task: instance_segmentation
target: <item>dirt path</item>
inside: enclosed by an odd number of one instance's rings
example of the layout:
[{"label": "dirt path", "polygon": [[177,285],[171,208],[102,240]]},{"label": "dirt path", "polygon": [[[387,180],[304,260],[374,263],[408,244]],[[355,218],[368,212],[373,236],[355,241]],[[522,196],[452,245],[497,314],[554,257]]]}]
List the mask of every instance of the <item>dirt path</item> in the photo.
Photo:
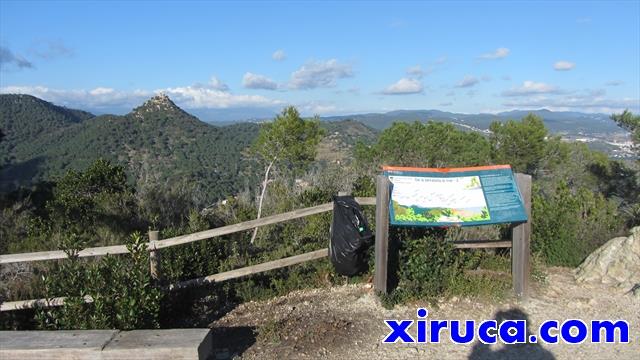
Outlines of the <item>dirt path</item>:
[{"label": "dirt path", "polygon": [[[597,284],[576,284],[570,269],[550,268],[546,284],[538,286],[529,300],[523,304],[510,299],[494,304],[455,298],[442,303],[436,309],[423,303],[387,310],[382,307],[370,288],[366,286],[346,286],[295,292],[282,297],[263,302],[254,302],[243,304],[212,324],[218,334],[218,358],[268,359],[309,358],[348,359],[410,359],[414,358],[457,359],[640,359],[640,299],[624,293],[628,290]],[[555,344],[483,346],[479,344],[459,345],[446,341],[436,344],[381,344],[388,331],[383,319],[416,319],[416,307],[421,305],[429,309],[428,319],[473,319],[477,321],[496,318],[497,313],[514,315],[519,312],[528,318],[530,330],[535,331],[542,321],[549,319],[563,321],[567,319],[624,319],[630,323],[630,344],[583,344],[577,345]]]}]

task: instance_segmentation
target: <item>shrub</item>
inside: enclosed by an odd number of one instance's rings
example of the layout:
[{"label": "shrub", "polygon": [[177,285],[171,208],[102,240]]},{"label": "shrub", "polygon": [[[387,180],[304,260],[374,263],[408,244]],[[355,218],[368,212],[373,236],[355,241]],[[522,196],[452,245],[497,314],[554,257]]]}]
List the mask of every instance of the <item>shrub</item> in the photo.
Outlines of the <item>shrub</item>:
[{"label": "shrub", "polygon": [[[149,256],[146,247],[146,239],[139,233],[134,233],[126,243],[130,254],[122,256],[107,256],[98,261],[83,261],[77,255],[82,245],[78,237],[72,234],[66,237],[64,245],[69,258],[53,268],[51,272],[43,278],[48,297],[66,296],[65,305],[59,308],[41,309],[35,315],[41,329],[116,329],[155,328],[159,327],[159,315],[162,296],[160,289],[154,287],[149,271]],[[86,295],[93,297],[93,303],[86,304],[82,299]]]},{"label": "shrub", "polygon": [[553,193],[546,196],[535,189],[532,201],[532,216],[533,220],[532,247],[533,252],[539,255],[548,265],[567,266],[574,267],[580,264],[586,256],[612,237],[616,235],[623,225],[615,204],[598,193],[594,193],[581,186],[574,194],[565,182],[560,182]]},{"label": "shrub", "polygon": [[[387,306],[412,300],[423,299],[430,301],[446,293],[449,285],[452,281],[462,270],[460,253],[455,251],[451,242],[447,241],[436,233],[431,233],[421,237],[405,236],[404,231],[400,230],[395,238],[400,241],[393,243],[399,247],[397,259],[391,259],[392,277],[396,277],[397,285],[388,296],[382,296],[383,303]],[[394,253],[393,249],[390,253]]]}]

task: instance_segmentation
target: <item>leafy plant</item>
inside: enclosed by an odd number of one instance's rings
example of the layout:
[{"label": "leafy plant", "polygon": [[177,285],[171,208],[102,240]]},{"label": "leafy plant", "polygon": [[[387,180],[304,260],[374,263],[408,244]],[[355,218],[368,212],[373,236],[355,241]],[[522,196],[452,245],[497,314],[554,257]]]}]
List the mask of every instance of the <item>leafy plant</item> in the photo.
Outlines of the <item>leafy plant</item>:
[{"label": "leafy plant", "polygon": [[[149,271],[149,257],[146,248],[146,239],[139,233],[133,233],[127,243],[128,255],[119,257],[107,256],[98,261],[83,261],[76,255],[81,248],[77,236],[72,234],[65,238],[64,246],[69,258],[63,261],[43,278],[48,298],[66,296],[65,305],[59,308],[42,309],[37,312],[36,318],[41,329],[115,329],[158,328],[162,292],[154,286]],[[84,303],[85,296],[90,296],[94,302]]]}]

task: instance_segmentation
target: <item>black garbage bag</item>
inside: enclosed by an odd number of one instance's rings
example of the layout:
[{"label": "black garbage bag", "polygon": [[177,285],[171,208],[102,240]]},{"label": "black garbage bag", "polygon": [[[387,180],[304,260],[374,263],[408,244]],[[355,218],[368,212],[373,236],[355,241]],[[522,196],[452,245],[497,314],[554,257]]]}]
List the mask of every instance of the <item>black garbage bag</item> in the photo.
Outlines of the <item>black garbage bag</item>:
[{"label": "black garbage bag", "polygon": [[370,245],[373,235],[360,206],[352,196],[334,196],[333,219],[331,227],[331,240],[329,250],[330,259],[335,269],[338,274],[350,276],[354,275],[363,270],[366,265],[365,252]]}]

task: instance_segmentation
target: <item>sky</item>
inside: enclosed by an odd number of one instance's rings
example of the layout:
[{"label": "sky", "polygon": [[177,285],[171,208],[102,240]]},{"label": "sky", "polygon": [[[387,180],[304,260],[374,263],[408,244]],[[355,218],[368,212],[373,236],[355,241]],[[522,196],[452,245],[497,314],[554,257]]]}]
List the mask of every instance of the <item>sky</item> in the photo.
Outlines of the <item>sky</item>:
[{"label": "sky", "polygon": [[16,1],[0,0],[0,93],[26,93],[61,105],[103,113],[126,113],[160,91],[170,96],[179,106],[210,121],[272,116],[288,105],[295,105],[305,115],[336,115],[411,109],[433,109],[464,113],[492,113],[520,109],[613,113],[628,109],[640,113],[640,1],[549,1],[527,2],[508,1],[388,2],[294,2],[118,1],[102,2]]}]

